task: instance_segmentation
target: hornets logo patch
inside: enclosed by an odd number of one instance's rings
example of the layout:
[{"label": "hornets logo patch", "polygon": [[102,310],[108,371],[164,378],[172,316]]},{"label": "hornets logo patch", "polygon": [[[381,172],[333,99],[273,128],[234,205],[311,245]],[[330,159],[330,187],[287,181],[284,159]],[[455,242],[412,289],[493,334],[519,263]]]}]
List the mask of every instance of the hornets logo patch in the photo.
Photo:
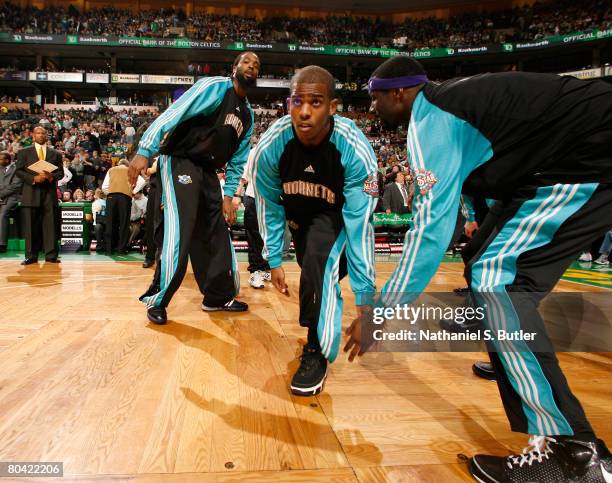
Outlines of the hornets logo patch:
[{"label": "hornets logo patch", "polygon": [[178,175],[178,182],[182,184],[191,184],[192,182],[192,180],[190,176],[188,175]]},{"label": "hornets logo patch", "polygon": [[378,178],[376,174],[370,174],[365,181],[363,191],[367,194],[373,197],[379,197],[379,189]]},{"label": "hornets logo patch", "polygon": [[438,182],[438,178],[430,171],[421,169],[417,169],[415,172],[415,179],[417,187],[421,195],[424,195],[431,190],[434,184]]}]

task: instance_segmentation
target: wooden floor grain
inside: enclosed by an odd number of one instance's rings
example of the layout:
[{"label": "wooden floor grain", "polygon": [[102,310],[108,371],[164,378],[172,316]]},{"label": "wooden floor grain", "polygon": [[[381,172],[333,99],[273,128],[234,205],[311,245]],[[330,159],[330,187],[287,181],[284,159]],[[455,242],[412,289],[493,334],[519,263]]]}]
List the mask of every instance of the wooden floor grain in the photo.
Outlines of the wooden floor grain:
[{"label": "wooden floor grain", "polygon": [[[280,297],[270,286],[254,291],[246,282],[243,263],[241,298],[250,304],[250,312],[239,314],[201,312],[201,298],[191,272],[169,308],[169,325],[149,325],[137,297],[146,287],[153,273],[132,262],[65,261],[60,265],[43,264],[21,267],[14,259],[0,261],[0,461],[63,461],[66,478],[78,481],[304,481],[373,482],[470,481],[464,466],[457,457],[482,452],[501,454],[522,448],[527,437],[509,431],[495,384],[473,377],[470,366],[482,353],[373,353],[350,365],[342,354],[331,367],[324,393],[314,398],[296,398],[287,391],[306,332],[297,325],[299,268],[294,263],[286,266],[291,298]],[[599,436],[612,442],[611,354],[560,354],[560,362]],[[448,290],[462,285],[461,264],[443,264],[428,290]],[[347,282],[343,282],[347,324],[355,312]],[[389,275],[394,265],[379,263],[379,286]],[[560,282],[557,291],[586,290],[571,282]]]}]

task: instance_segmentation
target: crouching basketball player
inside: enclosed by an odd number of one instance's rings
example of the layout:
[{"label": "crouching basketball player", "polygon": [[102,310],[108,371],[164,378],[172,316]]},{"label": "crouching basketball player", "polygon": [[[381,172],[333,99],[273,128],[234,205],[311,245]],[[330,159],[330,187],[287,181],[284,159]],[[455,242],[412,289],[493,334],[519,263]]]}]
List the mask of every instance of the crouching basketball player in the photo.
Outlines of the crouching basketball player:
[{"label": "crouching basketball player", "polygon": [[537,307],[584,248],[612,227],[612,86],[600,81],[586,81],[549,74],[513,73],[485,74],[438,83],[429,82],[421,65],[412,59],[396,57],[378,67],[369,81],[372,108],[389,126],[407,125],[410,163],[419,187],[415,200],[414,227],[407,235],[402,259],[381,293],[385,304],[394,304],[407,294],[420,294],[436,271],[452,233],[461,193],[502,201],[498,219],[479,235],[485,240],[467,263],[466,276],[479,305],[488,307],[485,323],[496,333],[521,331],[538,334],[538,349],[528,339],[511,345],[498,339],[488,344],[501,396],[512,430],[534,435],[523,454],[504,457],[477,455],[470,460],[470,472],[480,482],[542,482],[557,481],[612,482],[612,457],[603,441],[597,438],[577,398],[573,394],[560,367]]},{"label": "crouching basketball player", "polygon": [[299,71],[290,82],[290,113],[271,126],[261,138],[256,148],[251,176],[254,183],[260,229],[264,243],[263,253],[271,268],[273,285],[282,293],[288,294],[282,262],[283,236],[286,219],[292,232],[298,264],[301,268],[299,295],[300,307],[299,324],[308,328],[307,342],[303,348],[300,366],[290,382],[293,394],[306,396],[318,394],[322,389],[327,372],[327,364],[335,359],[339,349],[343,303],[339,282],[348,272],[359,315],[367,312],[375,287],[374,252],[374,231],[371,222],[378,195],[376,157],[365,136],[352,121],[336,115],[335,81],[329,72],[317,66],[308,66]]}]

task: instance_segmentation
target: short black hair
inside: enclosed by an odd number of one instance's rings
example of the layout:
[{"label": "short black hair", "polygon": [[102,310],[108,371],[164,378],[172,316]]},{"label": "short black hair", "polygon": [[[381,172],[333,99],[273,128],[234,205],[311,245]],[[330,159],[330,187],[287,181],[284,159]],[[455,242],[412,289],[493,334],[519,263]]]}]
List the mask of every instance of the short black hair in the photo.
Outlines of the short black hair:
[{"label": "short black hair", "polygon": [[422,65],[417,61],[409,57],[403,56],[397,56],[387,60],[377,67],[372,74],[372,77],[385,78],[385,79],[416,75],[422,75],[426,73]]},{"label": "short black hair", "polygon": [[255,55],[259,60],[259,57],[255,52],[251,51],[247,51],[240,53],[234,60],[232,68],[232,69],[236,67],[244,55],[250,54]]},{"label": "short black hair", "polygon": [[299,70],[292,78],[290,84],[290,91],[298,84],[309,83],[313,84],[318,83],[325,84],[327,88],[327,92],[331,100],[336,97],[335,92],[335,80],[329,71],[319,66],[313,65],[309,65]]}]

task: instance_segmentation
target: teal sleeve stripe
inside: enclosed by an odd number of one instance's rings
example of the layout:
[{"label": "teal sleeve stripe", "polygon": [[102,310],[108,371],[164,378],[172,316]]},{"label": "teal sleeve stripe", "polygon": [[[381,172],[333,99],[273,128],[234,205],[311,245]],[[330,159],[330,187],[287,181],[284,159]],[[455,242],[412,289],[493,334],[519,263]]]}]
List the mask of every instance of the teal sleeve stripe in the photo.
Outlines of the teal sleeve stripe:
[{"label": "teal sleeve stripe", "polygon": [[360,129],[356,126],[354,122],[340,117],[341,116],[336,116],[336,129],[344,135],[346,140],[355,150],[357,158],[364,164],[365,171],[370,174],[376,172],[377,168],[377,158],[369,142]]},{"label": "teal sleeve stripe", "polygon": [[[437,269],[450,238],[449,227],[454,227],[459,199],[457,182],[454,186],[443,186],[438,183],[424,193],[416,191],[415,196],[413,218],[413,228],[406,233],[404,248],[401,259],[390,279],[383,288],[383,300],[386,305],[393,305],[406,302],[406,298],[411,298],[423,290]],[[439,176],[439,174],[427,169],[433,167],[426,165],[423,159],[422,151],[416,135],[415,124],[411,123],[408,136],[408,148],[411,152],[412,169],[416,173],[423,173],[429,171]],[[445,183],[452,182],[452,177],[448,177]],[[439,196],[444,196],[441,200],[437,200]]]},{"label": "teal sleeve stripe", "polygon": [[461,210],[463,215],[467,222],[472,222],[476,221],[474,205],[474,201],[472,197],[467,195],[461,195]]},{"label": "teal sleeve stripe", "polygon": [[284,208],[281,203],[282,185],[278,169],[278,165],[285,145],[292,134],[290,117],[286,116],[277,121],[264,133],[255,149],[251,177],[254,187],[259,228],[264,244],[262,255],[268,262],[271,268],[279,268],[282,264],[282,257],[283,237],[286,221]]},{"label": "teal sleeve stripe", "polygon": [[353,291],[357,296],[356,301],[358,305],[366,302],[375,291],[374,229],[372,223],[372,216],[377,203],[377,198],[367,194],[364,190],[365,183],[369,176],[377,176],[376,169],[376,157],[371,146],[363,134],[352,121],[339,118],[335,123],[335,131],[333,140],[341,154],[341,159],[344,169],[344,186],[343,193],[346,200],[342,210],[344,223],[347,234],[347,256],[349,280]]},{"label": "teal sleeve stripe", "polygon": [[413,216],[414,227],[406,233],[402,256],[398,265],[383,289],[385,304],[392,305],[403,302],[421,293],[427,285],[438,268],[455,226],[462,184],[469,173],[492,157],[491,143],[468,123],[440,109],[427,101],[421,92],[416,98],[408,131],[408,146],[410,162],[418,187],[415,193]]},{"label": "teal sleeve stripe", "polygon": [[151,124],[143,136],[139,144],[138,153],[149,157],[158,151],[164,135],[169,132],[182,121],[201,114],[205,115],[213,111],[220,105],[227,89],[231,87],[231,79],[222,77],[213,77],[200,80],[186,92]]}]

